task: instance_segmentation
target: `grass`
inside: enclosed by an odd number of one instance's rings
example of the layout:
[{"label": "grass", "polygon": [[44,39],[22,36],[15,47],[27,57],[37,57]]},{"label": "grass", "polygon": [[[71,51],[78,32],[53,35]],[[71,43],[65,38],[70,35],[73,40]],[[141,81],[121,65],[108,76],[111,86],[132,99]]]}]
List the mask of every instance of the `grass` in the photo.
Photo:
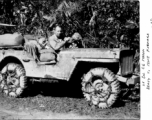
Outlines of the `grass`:
[{"label": "grass", "polygon": [[[107,109],[100,109],[93,106],[90,106],[87,101],[83,98],[73,98],[62,94],[61,90],[59,95],[57,92],[52,93],[55,94],[55,93],[57,94],[53,97],[52,98],[51,94],[44,96],[43,94],[39,94],[35,96],[31,96],[23,98],[11,98],[4,96],[1,92],[0,95],[0,105],[4,105],[7,106],[8,109],[12,109],[13,110],[18,111],[26,109],[33,110],[37,110],[45,112],[49,112],[50,111],[54,113],[69,114],[71,113],[76,114],[82,116],[89,116],[95,118],[112,118],[131,119],[135,118],[139,119],[140,117],[140,113],[138,110],[138,102],[128,101],[121,105],[122,104],[117,105],[117,107],[115,107]],[[48,86],[47,91],[52,91],[52,90],[56,91],[56,89],[49,89],[49,87]],[[35,91],[37,89],[35,88],[34,88]],[[43,86],[41,83],[41,87]],[[39,90],[40,87],[37,88]],[[70,92],[69,90],[66,92]]]},{"label": "grass", "polygon": [[140,118],[140,114],[138,111],[137,104],[139,103],[135,102],[129,102],[125,104],[125,106],[120,107],[116,108],[106,109],[101,109],[90,106],[89,105],[85,100],[85,99],[70,98],[64,97],[45,97],[41,95],[36,96],[34,97],[22,98],[16,99],[18,98],[6,98],[6,97],[1,95],[0,100],[1,101],[0,104],[4,104],[8,106],[8,105],[14,110],[24,109],[28,108],[29,109],[36,109],[40,111],[50,111],[54,113],[58,113],[65,114],[72,113],[77,114],[81,116],[85,116],[84,115],[96,118],[112,118],[131,119],[138,119]]}]

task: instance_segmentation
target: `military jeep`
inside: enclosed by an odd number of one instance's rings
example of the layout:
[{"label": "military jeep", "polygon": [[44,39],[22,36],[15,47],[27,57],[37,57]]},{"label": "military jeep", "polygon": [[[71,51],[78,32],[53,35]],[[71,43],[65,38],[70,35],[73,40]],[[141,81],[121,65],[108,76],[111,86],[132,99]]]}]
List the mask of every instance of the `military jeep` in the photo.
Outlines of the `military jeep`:
[{"label": "military jeep", "polygon": [[[86,100],[91,102],[92,104],[97,106],[101,108],[108,108],[112,106],[118,100],[121,89],[120,86],[120,82],[124,82],[127,86],[134,85],[139,82],[139,76],[133,74],[133,63],[134,51],[129,49],[119,49],[121,48],[113,49],[89,48],[79,48],[65,49],[61,51],[57,54],[57,62],[52,61],[42,62],[41,61],[37,62],[32,55],[27,52],[24,48],[24,43],[19,42],[11,43],[9,42],[0,46],[0,88],[4,94],[14,97],[20,97],[25,92],[28,87],[28,83],[29,79],[27,78],[36,78],[37,81],[44,81],[42,80],[49,81],[54,80],[69,81],[76,76],[80,76],[77,80],[81,85],[81,90]],[[7,41],[19,41],[23,38],[21,36],[16,39],[10,36],[8,37],[0,37],[0,41],[6,42]]]}]

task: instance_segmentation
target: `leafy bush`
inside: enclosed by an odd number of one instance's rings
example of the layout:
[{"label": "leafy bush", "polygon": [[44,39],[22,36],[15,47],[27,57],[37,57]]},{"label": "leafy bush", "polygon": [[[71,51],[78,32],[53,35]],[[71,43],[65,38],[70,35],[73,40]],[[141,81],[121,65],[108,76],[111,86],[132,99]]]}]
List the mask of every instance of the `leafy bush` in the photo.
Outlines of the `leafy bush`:
[{"label": "leafy bush", "polygon": [[58,24],[62,26],[65,36],[71,36],[75,32],[79,32],[82,36],[84,38],[83,41],[86,47],[98,47],[102,48],[121,47],[128,47],[136,49],[139,49],[139,1],[119,1],[115,0],[111,1],[97,0],[82,0],[84,1],[76,0],[78,1],[70,0],[42,0],[44,1],[38,0],[0,0],[0,22],[3,23],[14,24],[18,26],[12,29],[3,27],[0,31],[0,33],[13,32],[18,31],[24,34],[33,34],[37,35],[39,34],[43,35],[47,37],[51,34],[50,32],[54,24]]}]

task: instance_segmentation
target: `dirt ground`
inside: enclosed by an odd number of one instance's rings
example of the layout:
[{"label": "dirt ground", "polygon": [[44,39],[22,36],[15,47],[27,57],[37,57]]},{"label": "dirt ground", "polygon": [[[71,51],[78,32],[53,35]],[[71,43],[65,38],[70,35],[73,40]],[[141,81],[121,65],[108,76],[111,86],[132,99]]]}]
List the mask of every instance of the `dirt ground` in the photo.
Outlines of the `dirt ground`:
[{"label": "dirt ground", "polygon": [[3,107],[1,107],[0,110],[0,119],[4,120],[7,119],[66,119],[70,118],[79,119],[89,119],[93,117],[85,116],[80,116],[72,113],[70,114],[71,113],[65,114],[61,114],[53,113],[50,111],[46,112],[42,112],[37,110],[29,110],[25,109],[27,110],[20,109],[24,111],[16,111],[9,109],[7,109]]},{"label": "dirt ground", "polygon": [[140,119],[140,111],[138,108],[139,102],[131,101],[126,101],[113,108],[105,109],[100,109],[89,105],[84,98],[75,98],[64,96],[59,95],[53,96],[41,94],[38,94],[34,96],[30,96],[23,98],[10,98],[4,95],[0,92],[0,118],[1,120],[14,119],[98,119]]}]

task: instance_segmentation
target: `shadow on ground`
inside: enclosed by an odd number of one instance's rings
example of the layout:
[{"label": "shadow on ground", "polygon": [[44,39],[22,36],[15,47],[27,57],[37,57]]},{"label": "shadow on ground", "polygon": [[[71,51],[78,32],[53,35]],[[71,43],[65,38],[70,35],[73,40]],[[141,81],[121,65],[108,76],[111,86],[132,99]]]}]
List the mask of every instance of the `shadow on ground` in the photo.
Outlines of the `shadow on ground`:
[{"label": "shadow on ground", "polygon": [[[33,97],[39,95],[39,94],[45,97],[45,96],[48,97],[48,96],[53,97],[59,97],[63,98],[61,97],[77,98],[82,98],[82,99],[84,98],[81,90],[81,84],[77,82],[73,82],[73,81],[71,82],[63,81],[59,81],[54,83],[40,82],[34,82],[31,86],[27,93],[26,97]],[[114,104],[113,107],[117,107],[116,108],[125,106],[125,101],[122,100],[121,97],[120,98],[117,102],[117,103]]]},{"label": "shadow on ground", "polygon": [[44,82],[34,82],[31,84],[26,96],[35,96],[39,94],[43,95],[44,96],[60,97],[64,97],[79,98],[83,98],[82,92],[81,89],[81,84],[75,82],[59,81],[57,82],[52,83]]}]

